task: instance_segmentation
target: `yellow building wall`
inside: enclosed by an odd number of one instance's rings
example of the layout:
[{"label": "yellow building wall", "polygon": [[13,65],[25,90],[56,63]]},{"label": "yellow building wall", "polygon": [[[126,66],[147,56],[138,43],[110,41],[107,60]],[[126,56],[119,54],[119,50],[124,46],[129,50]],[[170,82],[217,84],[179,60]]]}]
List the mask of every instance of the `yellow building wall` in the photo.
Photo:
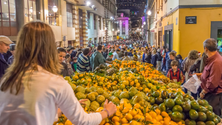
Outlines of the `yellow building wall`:
[{"label": "yellow building wall", "polygon": [[[173,25],[173,36],[172,47],[173,45],[172,49],[178,52],[179,52],[180,48],[178,47],[180,46],[179,37],[180,36],[179,33],[179,28],[178,30],[179,26],[179,10],[176,11],[167,17],[163,18],[162,23],[163,29],[164,30],[162,31],[164,36],[165,31],[164,27],[168,25],[174,24]],[[177,24],[176,22],[177,19]],[[164,45],[164,40],[163,43]],[[165,39],[164,37],[163,39]]]},{"label": "yellow building wall", "polygon": [[[179,46],[180,46],[179,52],[182,56],[183,58],[187,57],[188,53],[192,50],[196,50],[202,53],[203,53],[204,49],[203,48],[203,43],[206,39],[211,37],[211,21],[222,21],[222,8],[186,8],[182,9],[179,9],[179,24],[180,38],[180,42]],[[197,16],[197,24],[185,24],[185,17],[188,16]],[[176,44],[175,44],[173,45],[178,45]]]}]

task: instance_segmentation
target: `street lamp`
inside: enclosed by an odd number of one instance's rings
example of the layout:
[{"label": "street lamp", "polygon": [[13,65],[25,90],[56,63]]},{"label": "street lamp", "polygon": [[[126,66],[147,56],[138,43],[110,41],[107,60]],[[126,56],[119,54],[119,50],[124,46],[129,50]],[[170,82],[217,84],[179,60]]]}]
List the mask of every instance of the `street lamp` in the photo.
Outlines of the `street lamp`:
[{"label": "street lamp", "polygon": [[88,0],[86,3],[86,6],[90,6],[91,4],[90,0],[89,2]]},{"label": "street lamp", "polygon": [[58,10],[57,6],[53,6],[52,10],[53,10],[55,16],[54,25],[56,25],[56,14]]},{"label": "street lamp", "polygon": [[150,16],[152,14],[150,10],[146,13]]}]

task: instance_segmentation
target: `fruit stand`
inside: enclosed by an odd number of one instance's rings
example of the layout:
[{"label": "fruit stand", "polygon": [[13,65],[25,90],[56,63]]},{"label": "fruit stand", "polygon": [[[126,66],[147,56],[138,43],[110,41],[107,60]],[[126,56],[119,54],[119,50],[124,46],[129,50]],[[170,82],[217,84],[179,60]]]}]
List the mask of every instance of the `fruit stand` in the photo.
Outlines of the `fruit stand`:
[{"label": "fruit stand", "polygon": [[[206,100],[196,100],[191,96],[183,92],[181,87],[176,83],[170,83],[170,80],[166,77],[160,72],[152,68],[151,64],[137,62],[135,61],[123,61],[115,60],[112,65],[107,66],[101,65],[95,69],[94,73],[77,73],[71,78],[66,76],[65,78],[69,83],[73,89],[78,100],[83,99],[88,99],[85,106],[83,106],[84,110],[88,113],[95,112],[99,112],[103,110],[103,105],[106,99],[113,102],[117,105],[117,112],[112,116],[104,120],[99,124],[103,125],[146,125],[150,124],[157,125],[180,125],[184,124],[189,125],[217,125],[220,121],[220,117],[215,115],[213,112],[213,108],[210,106]],[[67,125],[72,124],[64,115],[54,124]]]}]

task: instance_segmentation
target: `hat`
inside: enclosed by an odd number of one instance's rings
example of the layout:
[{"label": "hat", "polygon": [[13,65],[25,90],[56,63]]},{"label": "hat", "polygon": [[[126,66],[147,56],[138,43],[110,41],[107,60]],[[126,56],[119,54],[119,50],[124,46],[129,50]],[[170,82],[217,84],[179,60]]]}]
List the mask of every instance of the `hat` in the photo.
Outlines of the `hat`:
[{"label": "hat", "polygon": [[160,52],[160,49],[157,49],[157,52]]},{"label": "hat", "polygon": [[4,43],[9,45],[13,43],[8,37],[1,35],[0,36],[0,41],[4,42]]}]

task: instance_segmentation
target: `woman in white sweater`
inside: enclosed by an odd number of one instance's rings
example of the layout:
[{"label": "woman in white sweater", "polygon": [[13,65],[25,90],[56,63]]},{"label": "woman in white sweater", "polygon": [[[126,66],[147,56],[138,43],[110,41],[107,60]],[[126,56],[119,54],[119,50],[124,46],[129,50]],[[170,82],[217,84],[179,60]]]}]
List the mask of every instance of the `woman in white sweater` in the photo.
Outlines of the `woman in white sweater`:
[{"label": "woman in white sweater", "polygon": [[104,109],[102,112],[89,114],[85,113],[68,82],[62,78],[59,74],[61,67],[59,63],[54,35],[50,26],[42,22],[35,21],[37,22],[31,22],[23,26],[21,30],[17,41],[15,57],[13,64],[9,68],[6,73],[2,78],[0,83],[0,125],[52,125],[55,119],[57,113],[57,109],[60,108],[61,110],[73,124],[78,125],[97,125],[105,118],[112,115],[116,112],[116,106],[112,102],[108,103],[107,99],[104,105]]}]

